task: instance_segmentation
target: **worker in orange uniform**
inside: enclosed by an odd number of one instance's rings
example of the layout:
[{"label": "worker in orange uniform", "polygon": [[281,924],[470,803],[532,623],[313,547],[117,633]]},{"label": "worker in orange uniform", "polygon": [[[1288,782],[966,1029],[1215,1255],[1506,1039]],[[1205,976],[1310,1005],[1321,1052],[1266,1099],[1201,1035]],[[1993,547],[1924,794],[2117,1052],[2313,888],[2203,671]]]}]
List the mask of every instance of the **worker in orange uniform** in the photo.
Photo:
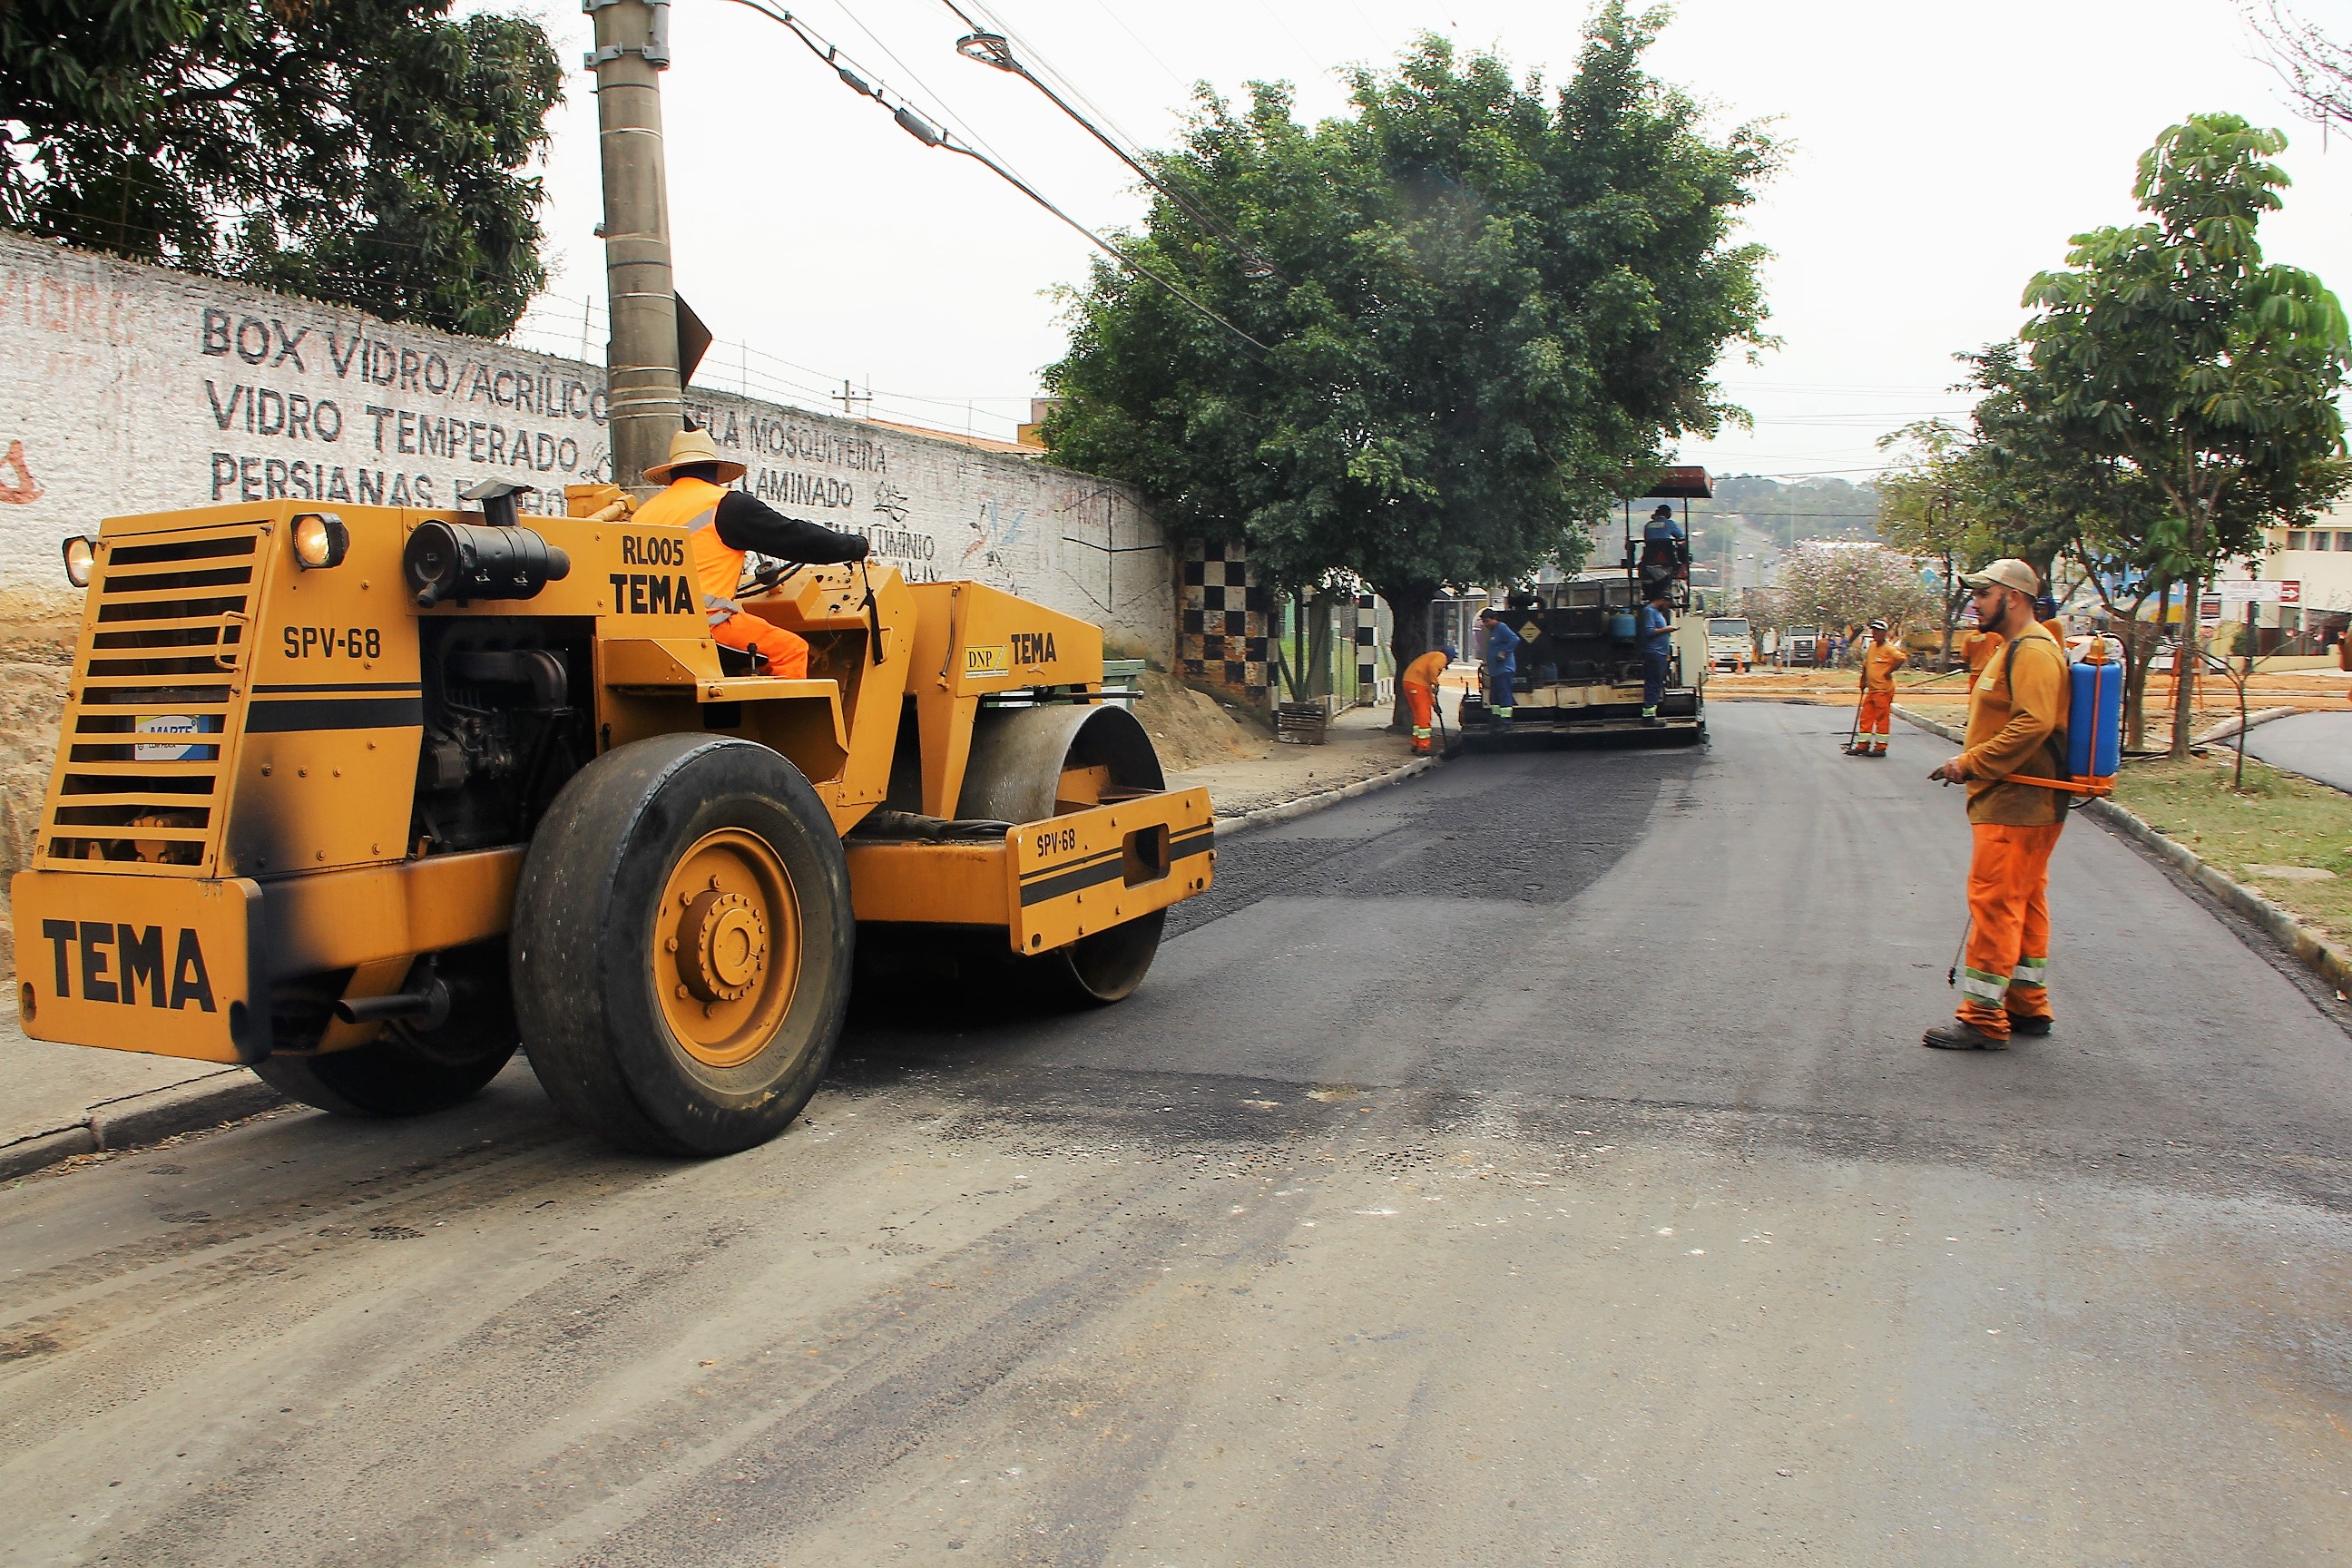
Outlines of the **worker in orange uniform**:
[{"label": "worker in orange uniform", "polygon": [[1433,721],[1439,681],[1455,659],[1455,649],[1448,644],[1416,658],[1406,668],[1400,679],[1412,720],[1412,753],[1424,756],[1433,752]]},{"label": "worker in orange uniform", "polygon": [[723,647],[753,652],[765,661],[766,673],[785,679],[806,679],[809,649],[805,639],[742,609],[733,599],[750,551],[782,561],[823,564],[862,560],[870,552],[870,541],[780,514],[749,493],[725,488],[747,471],[742,462],[722,457],[706,431],[688,427],[672,438],[667,461],[646,467],[646,479],[667,487],[635,510],[633,521],[640,524],[683,525],[688,529],[691,563],[713,638]]},{"label": "worker in orange uniform", "polygon": [[1869,622],[1871,639],[1862,659],[1860,705],[1854,736],[1846,755],[1885,757],[1890,738],[1893,700],[1895,690],[1894,671],[1908,658],[1906,650],[1892,641],[1888,623],[1882,618]]},{"label": "worker in orange uniform", "polygon": [[2046,988],[2050,927],[2047,901],[2047,866],[2065,820],[2066,804],[2061,791],[2008,781],[2011,775],[2059,778],[2064,762],[2070,680],[2066,651],[2034,616],[2038,574],[2021,560],[2005,558],[1966,578],[1982,629],[2006,637],[2008,646],[1971,690],[1965,749],[1930,776],[1965,784],[1973,846],[1968,885],[1970,923],[1957,983],[1963,996],[1954,1023],[1927,1030],[1922,1044],[1942,1049],[2003,1049],[2013,1033],[2039,1036],[2050,1032],[2053,1016]]},{"label": "worker in orange uniform", "polygon": [[1983,630],[1973,624],[1973,611],[1969,611],[1970,624],[1962,644],[1962,656],[1969,673],[1968,687],[1972,689],[1984,670],[2000,652],[2005,640],[1997,633]]}]

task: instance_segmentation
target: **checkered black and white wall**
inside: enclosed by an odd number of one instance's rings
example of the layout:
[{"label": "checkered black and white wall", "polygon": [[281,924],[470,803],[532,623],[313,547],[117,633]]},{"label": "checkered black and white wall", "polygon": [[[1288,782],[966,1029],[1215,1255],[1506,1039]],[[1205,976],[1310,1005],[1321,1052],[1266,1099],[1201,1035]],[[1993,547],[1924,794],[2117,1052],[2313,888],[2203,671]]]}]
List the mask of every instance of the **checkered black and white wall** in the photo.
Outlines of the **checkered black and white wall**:
[{"label": "checkered black and white wall", "polygon": [[1268,660],[1268,593],[1250,570],[1246,544],[1192,542],[1183,548],[1179,644],[1181,674],[1187,679],[1228,689],[1236,700],[1255,704],[1268,700],[1271,676]]}]

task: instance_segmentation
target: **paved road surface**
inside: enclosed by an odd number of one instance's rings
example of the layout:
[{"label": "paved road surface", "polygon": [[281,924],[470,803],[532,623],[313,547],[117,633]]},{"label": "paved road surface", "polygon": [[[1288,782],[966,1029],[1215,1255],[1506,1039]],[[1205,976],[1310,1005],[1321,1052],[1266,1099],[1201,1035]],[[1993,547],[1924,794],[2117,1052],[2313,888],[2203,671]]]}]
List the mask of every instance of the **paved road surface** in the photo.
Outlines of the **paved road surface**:
[{"label": "paved road surface", "polygon": [[2247,735],[2248,754],[2343,790],[2352,791],[2352,711],[2315,711],[2273,721],[2251,729]]},{"label": "paved road surface", "polygon": [[0,1562],[195,1564],[580,1563],[2305,1563],[2352,1550],[2352,1052],[2341,1019],[2113,837],[2078,824],[2056,857],[2058,1034],[2000,1056],[1943,1056],[1913,1042],[1945,1010],[1964,840],[1958,797],[1920,782],[1941,745],[1906,731],[1887,764],[1842,760],[1831,710],[1748,705],[1720,710],[1711,751],[1564,752],[1477,760],[1230,846],[1144,993],[1115,1011],[1038,1020],[864,1016],[806,1122],[767,1150],[700,1166],[615,1157],[562,1129],[520,1070],[464,1112],[394,1127],[292,1114],[0,1194]]}]

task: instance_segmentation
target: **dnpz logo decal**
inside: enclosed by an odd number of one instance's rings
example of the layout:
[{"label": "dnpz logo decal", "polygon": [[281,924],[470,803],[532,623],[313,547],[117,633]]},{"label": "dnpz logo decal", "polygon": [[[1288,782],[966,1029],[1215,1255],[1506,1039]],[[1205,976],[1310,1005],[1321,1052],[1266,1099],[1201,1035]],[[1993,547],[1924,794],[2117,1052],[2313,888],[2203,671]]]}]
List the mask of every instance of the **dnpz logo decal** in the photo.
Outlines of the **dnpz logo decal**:
[{"label": "dnpz logo decal", "polygon": [[55,987],[57,996],[180,1011],[193,1005],[206,1014],[217,1010],[200,942],[194,929],[179,928],[169,943],[170,962],[166,967],[167,928],[99,921],[45,919],[41,933],[53,948]]}]

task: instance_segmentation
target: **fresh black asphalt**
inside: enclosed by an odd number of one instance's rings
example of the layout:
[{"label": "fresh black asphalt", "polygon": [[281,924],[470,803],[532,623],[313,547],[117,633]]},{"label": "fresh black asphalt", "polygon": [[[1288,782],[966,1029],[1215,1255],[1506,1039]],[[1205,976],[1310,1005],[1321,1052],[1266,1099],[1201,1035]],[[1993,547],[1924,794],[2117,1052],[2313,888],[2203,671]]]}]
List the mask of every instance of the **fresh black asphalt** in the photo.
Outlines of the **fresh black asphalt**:
[{"label": "fresh black asphalt", "polygon": [[829,1084],[793,1131],[761,1151],[698,1165],[617,1156],[561,1125],[521,1066],[459,1112],[369,1125],[299,1112],[0,1189],[0,1563],[1136,1563],[2317,1562],[2352,1550],[2352,1057],[2345,1007],[2095,825],[2070,826],[2053,866],[2054,1035],[1993,1056],[1923,1051],[1917,1033],[1947,1015],[1968,839],[1958,795],[1922,778],[1949,748],[1904,730],[1888,762],[1847,761],[1829,710],[1718,704],[1710,747],[1566,746],[1486,756],[1220,845],[1214,891],[1179,910],[1150,980],[1120,1006],[1072,1013],[905,982],[861,999]]}]

